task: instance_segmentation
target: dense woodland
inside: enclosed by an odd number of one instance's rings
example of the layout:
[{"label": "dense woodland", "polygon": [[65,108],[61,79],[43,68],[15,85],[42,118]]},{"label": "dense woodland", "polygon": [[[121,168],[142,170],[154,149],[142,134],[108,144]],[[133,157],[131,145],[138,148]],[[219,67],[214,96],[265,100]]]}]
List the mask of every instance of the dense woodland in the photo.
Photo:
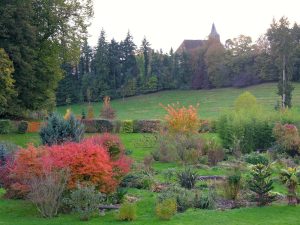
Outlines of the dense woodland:
[{"label": "dense woodland", "polygon": [[283,106],[291,106],[291,93],[293,89],[289,81],[300,81],[300,28],[298,24],[290,25],[288,19],[283,17],[279,21],[273,20],[272,24],[260,38],[255,42],[248,36],[242,35],[226,41],[225,44],[209,39],[204,46],[193,51],[178,54],[172,49],[167,53],[152,49],[150,41],[144,38],[140,44],[134,43],[132,35],[129,31],[124,40],[119,42],[114,39],[108,41],[104,30],[99,31],[100,35],[97,46],[93,48],[87,43],[87,28],[93,13],[91,1],[55,1],[37,0],[13,1],[1,0],[0,5],[0,58],[1,62],[0,99],[0,115],[4,117],[18,116],[25,117],[33,111],[39,112],[52,110],[55,106],[80,102],[101,101],[104,96],[109,96],[117,98],[173,89],[203,89],[233,86],[240,87],[264,82],[279,81],[278,94],[285,97]]}]

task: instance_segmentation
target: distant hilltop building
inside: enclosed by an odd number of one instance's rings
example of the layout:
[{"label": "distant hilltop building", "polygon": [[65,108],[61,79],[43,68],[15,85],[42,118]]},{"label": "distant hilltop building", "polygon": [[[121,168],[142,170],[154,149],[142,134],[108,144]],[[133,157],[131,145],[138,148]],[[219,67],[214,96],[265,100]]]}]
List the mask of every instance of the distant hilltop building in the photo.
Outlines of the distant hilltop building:
[{"label": "distant hilltop building", "polygon": [[220,43],[220,36],[217,31],[214,22],[212,25],[211,31],[208,37],[208,40],[184,40],[177,50],[176,49],[176,53],[180,54],[184,52],[188,52],[189,53],[198,49],[204,46],[209,42],[207,41],[211,41],[215,42]]}]

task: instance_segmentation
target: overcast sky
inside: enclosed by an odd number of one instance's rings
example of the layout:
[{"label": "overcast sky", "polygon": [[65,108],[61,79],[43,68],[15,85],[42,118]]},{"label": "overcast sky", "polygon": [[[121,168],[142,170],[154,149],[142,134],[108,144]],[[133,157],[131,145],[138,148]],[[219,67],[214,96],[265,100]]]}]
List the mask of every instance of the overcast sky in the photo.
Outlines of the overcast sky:
[{"label": "overcast sky", "polygon": [[278,19],[283,16],[288,17],[291,23],[297,22],[300,23],[300,0],[213,0],[94,0],[94,7],[95,15],[89,30],[90,35],[89,42],[92,46],[96,45],[102,26],[106,32],[108,40],[114,38],[119,41],[124,39],[129,29],[134,38],[134,41],[139,47],[144,36],[148,39],[152,48],[167,51],[172,47],[175,51],[184,39],[206,39],[210,31],[212,23],[214,22],[223,43],[228,39],[236,37],[241,34],[251,36],[254,41],[262,34],[264,34],[271,23],[273,18]]}]

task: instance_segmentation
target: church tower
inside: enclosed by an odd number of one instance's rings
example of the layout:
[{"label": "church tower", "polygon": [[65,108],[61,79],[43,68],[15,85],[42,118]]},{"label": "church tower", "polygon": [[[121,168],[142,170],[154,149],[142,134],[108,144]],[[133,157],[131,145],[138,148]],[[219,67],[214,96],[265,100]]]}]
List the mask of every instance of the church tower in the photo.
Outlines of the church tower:
[{"label": "church tower", "polygon": [[212,24],[211,33],[209,35],[209,39],[212,39],[217,41],[220,42],[220,36],[216,30],[215,24],[214,23]]}]

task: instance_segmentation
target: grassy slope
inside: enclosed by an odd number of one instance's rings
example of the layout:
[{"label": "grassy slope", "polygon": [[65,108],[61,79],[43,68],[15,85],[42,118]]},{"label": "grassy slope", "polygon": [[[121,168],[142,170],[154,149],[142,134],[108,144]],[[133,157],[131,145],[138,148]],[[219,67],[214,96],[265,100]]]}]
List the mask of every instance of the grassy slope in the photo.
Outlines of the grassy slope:
[{"label": "grassy slope", "polygon": [[[159,104],[160,103],[165,105],[178,102],[187,105],[200,103],[200,115],[204,118],[216,118],[222,110],[232,107],[234,101],[239,95],[245,91],[249,91],[255,95],[260,103],[262,103],[268,110],[272,110],[278,98],[276,94],[277,88],[277,84],[273,83],[266,83],[268,84],[263,84],[240,89],[234,88],[227,88],[207,90],[187,90],[165,91],[152,94],[138,96],[127,98],[123,101],[122,99],[112,100],[112,106],[117,111],[118,119],[146,119],[163,118],[165,111]],[[293,105],[300,109],[300,83],[294,83],[295,89],[293,93]],[[84,108],[86,112],[87,105],[76,104],[71,106],[72,111],[79,116]],[[98,116],[100,111],[101,103],[94,103],[95,116]],[[67,107],[58,107],[58,112],[64,114]]]}]

